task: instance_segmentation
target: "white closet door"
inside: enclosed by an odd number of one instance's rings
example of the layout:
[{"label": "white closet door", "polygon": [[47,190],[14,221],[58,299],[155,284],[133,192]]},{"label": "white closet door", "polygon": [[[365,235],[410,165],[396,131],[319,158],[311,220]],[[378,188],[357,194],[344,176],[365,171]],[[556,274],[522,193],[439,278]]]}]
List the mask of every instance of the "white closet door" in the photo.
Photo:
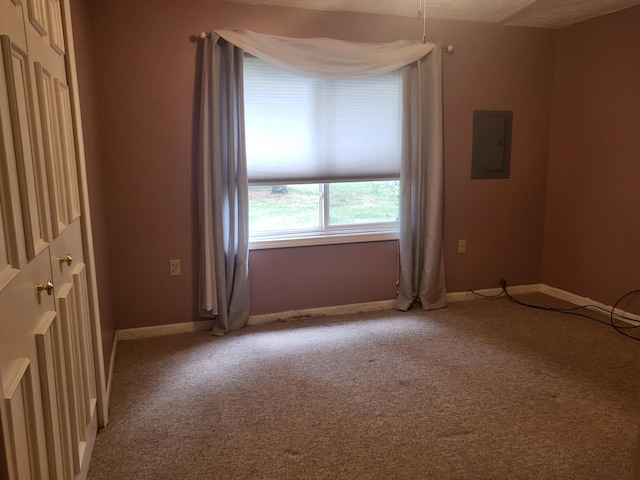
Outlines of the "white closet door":
[{"label": "white closet door", "polygon": [[96,337],[100,333],[92,323],[84,246],[77,141],[67,69],[63,13],[66,4],[58,0],[0,0],[0,353],[0,420],[2,428],[0,446],[0,477],[15,480],[38,479],[78,479],[85,478],[97,429]]}]

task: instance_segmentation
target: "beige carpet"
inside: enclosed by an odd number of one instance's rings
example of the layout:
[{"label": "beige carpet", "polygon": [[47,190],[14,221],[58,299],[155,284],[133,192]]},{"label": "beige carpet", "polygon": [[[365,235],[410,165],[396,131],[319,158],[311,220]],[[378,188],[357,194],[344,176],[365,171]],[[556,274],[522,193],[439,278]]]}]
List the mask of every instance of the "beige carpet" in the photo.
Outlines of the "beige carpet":
[{"label": "beige carpet", "polygon": [[[603,325],[582,318],[522,307],[503,298],[460,302],[436,312],[387,312],[315,319],[254,327],[220,338],[198,333],[123,342],[119,344],[111,400],[111,423],[97,437],[88,479],[600,479],[631,479],[636,451],[640,344]],[[536,303],[557,304],[554,299],[538,294],[519,297]]]}]

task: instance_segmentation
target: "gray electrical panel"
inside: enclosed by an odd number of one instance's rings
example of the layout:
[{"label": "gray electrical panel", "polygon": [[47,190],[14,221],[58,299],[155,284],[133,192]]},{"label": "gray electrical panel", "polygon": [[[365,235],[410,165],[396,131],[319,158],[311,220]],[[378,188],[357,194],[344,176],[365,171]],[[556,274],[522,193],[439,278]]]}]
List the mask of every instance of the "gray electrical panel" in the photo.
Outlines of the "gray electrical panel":
[{"label": "gray electrical panel", "polygon": [[471,179],[486,179],[509,178],[510,173],[511,140],[513,111],[496,111],[474,110],[473,127],[472,168]]}]

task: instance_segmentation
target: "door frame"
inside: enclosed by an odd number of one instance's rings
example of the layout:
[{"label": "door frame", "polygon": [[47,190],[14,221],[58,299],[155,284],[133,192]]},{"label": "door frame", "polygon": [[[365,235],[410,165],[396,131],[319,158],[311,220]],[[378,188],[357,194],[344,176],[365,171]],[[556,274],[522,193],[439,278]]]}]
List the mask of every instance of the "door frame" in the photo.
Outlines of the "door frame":
[{"label": "door frame", "polygon": [[108,423],[108,407],[109,402],[106,385],[105,363],[103,350],[95,260],[89,203],[88,186],[85,160],[84,141],[77,74],[71,11],[69,0],[60,0],[62,11],[62,19],[66,51],[65,58],[72,113],[73,129],[75,137],[75,142],[81,210],[81,223],[84,260],[87,270],[87,283],[89,291],[89,305],[91,320],[91,332],[97,395],[98,426],[103,429]]}]

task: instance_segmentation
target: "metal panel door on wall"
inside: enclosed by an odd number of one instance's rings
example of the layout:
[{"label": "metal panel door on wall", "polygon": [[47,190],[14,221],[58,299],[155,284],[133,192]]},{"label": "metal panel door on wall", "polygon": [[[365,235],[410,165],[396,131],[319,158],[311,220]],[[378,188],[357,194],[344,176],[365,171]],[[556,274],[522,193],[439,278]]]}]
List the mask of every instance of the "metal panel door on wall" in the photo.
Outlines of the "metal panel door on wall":
[{"label": "metal panel door on wall", "polygon": [[63,10],[60,0],[0,0],[0,387],[0,420],[1,424],[0,477],[12,479],[76,479],[85,477],[97,428],[96,336],[99,332],[92,323],[85,257],[85,244],[77,153],[78,144],[68,78]]}]

